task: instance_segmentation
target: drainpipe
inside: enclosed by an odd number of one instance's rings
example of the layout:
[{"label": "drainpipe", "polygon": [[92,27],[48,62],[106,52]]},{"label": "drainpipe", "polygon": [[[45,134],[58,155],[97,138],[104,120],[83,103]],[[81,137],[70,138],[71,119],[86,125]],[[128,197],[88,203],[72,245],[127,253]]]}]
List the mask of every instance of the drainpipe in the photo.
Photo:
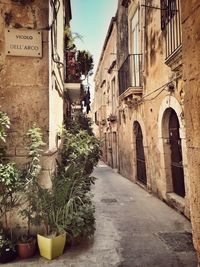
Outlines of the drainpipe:
[{"label": "drainpipe", "polygon": [[[146,48],[145,50],[146,44],[146,8],[147,7],[143,7],[143,46],[142,50],[144,51],[142,51],[143,57],[143,74],[145,71],[146,62],[145,58],[146,54]],[[144,5],[146,6],[147,2],[146,4],[146,0],[144,0]]]},{"label": "drainpipe", "polygon": [[[51,34],[52,28],[50,28],[48,32],[48,51],[49,63],[48,61],[49,67],[48,65],[49,69],[49,150],[51,147],[51,120],[50,118],[51,114],[50,114],[52,99],[52,92],[51,94],[52,88],[52,56],[52,41]],[[49,0],[49,25],[51,25],[52,21],[52,13],[51,4],[51,0]]]}]

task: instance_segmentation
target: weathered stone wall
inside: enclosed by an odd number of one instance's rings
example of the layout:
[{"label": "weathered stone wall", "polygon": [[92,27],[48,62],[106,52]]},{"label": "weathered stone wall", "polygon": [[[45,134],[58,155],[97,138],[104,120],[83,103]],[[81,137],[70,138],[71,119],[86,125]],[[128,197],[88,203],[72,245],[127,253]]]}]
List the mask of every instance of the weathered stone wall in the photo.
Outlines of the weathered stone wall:
[{"label": "weathered stone wall", "polygon": [[[1,80],[0,89],[0,103],[1,109],[8,113],[11,120],[11,127],[8,138],[8,147],[7,154],[15,161],[22,164],[26,155],[25,146],[25,135],[28,129],[32,126],[34,122],[42,129],[44,139],[47,145],[45,153],[42,160],[44,176],[49,176],[49,170],[54,169],[54,161],[58,145],[57,134],[63,122],[63,104],[64,66],[61,65],[64,61],[64,37],[65,12],[69,11],[65,7],[62,0],[57,17],[57,21],[53,26],[51,31],[48,26],[53,22],[52,12],[49,12],[49,1],[24,1],[24,5],[19,2],[5,0],[0,3],[0,75]],[[38,30],[42,30],[42,58],[15,56],[6,56],[5,51],[5,30],[7,27],[14,28],[21,28]],[[56,61],[60,60],[61,64],[57,64],[52,57],[53,53]]]},{"label": "weathered stone wall", "polygon": [[200,34],[199,30],[200,16],[200,5],[198,0],[192,1],[185,0],[185,1],[181,0],[182,8],[182,14],[183,40],[183,77],[185,81],[185,99],[184,103],[185,109],[186,131],[187,135],[188,163],[189,175],[190,180],[191,214],[191,218],[193,229],[193,236],[195,247],[197,250],[200,262],[200,184],[199,180],[200,174],[200,165],[199,161],[200,157],[200,139],[199,135],[200,129],[200,63]]},{"label": "weathered stone wall", "polygon": [[121,5],[121,0],[118,0],[117,22],[117,64],[119,68],[121,68],[120,67],[128,55],[128,42],[127,44],[128,36],[128,9]]},{"label": "weathered stone wall", "polygon": [[[116,19],[112,18],[107,34],[101,56],[96,73],[95,78],[95,86],[96,88],[94,98],[94,108],[93,112],[97,112],[98,116],[99,123],[98,132],[96,132],[96,136],[98,136],[102,139],[103,143],[103,152],[102,159],[108,164],[117,168],[117,161],[118,157],[117,146],[117,118],[115,121],[111,122],[107,120],[110,114],[114,114],[117,116],[118,94],[118,89],[117,71],[116,56],[117,50],[116,43],[117,34]],[[115,83],[112,82],[115,80]]]},{"label": "weathered stone wall", "polygon": [[25,155],[24,146],[24,135],[34,122],[36,122],[38,126],[42,128],[44,134],[45,142],[48,142],[49,119],[48,112],[49,108],[48,79],[48,31],[43,30],[43,38],[42,49],[43,56],[41,58],[14,56],[5,56],[5,27],[15,28],[18,27],[36,29],[45,29],[48,25],[48,3],[37,0],[29,4],[24,5],[17,2],[13,2],[4,0],[0,4],[0,67],[0,77],[1,81],[0,86],[0,103],[1,109],[8,113],[8,114],[11,119],[11,128],[8,139],[8,155],[12,157],[20,157]]},{"label": "weathered stone wall", "polygon": [[[174,72],[165,63],[165,34],[161,31],[160,12],[156,9],[145,9],[141,6],[139,11],[140,23],[140,50],[143,56],[142,66],[143,70],[142,74],[143,78],[143,93],[140,101],[131,107],[127,106],[122,100],[119,110],[120,114],[119,133],[119,155],[120,173],[133,181],[137,181],[136,172],[136,164],[135,135],[133,129],[134,122],[138,121],[142,129],[143,135],[143,141],[146,164],[147,180],[147,188],[176,208],[189,217],[189,184],[187,164],[187,155],[184,112],[184,83],[181,77],[181,72]],[[182,149],[186,196],[181,198],[173,194],[172,186],[171,167],[171,155],[170,146],[168,142],[169,136],[167,115],[168,117],[169,108],[175,110],[180,124],[180,133]],[[139,5],[140,1],[132,1],[128,9],[128,21],[130,22],[133,15],[136,9]],[[173,78],[174,91],[169,92],[167,85]],[[152,5],[159,7],[161,1],[155,0]],[[120,56],[123,53],[119,52]]]}]

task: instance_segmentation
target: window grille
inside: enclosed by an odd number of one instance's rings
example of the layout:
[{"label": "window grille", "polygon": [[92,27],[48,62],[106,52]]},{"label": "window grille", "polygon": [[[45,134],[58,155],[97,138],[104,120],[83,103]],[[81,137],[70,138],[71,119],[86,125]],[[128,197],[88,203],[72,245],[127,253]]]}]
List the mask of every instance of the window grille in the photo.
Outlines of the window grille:
[{"label": "window grille", "polygon": [[180,8],[180,0],[161,0],[160,4],[161,8],[161,28],[166,34],[166,58],[167,58],[175,52],[180,47],[182,42],[181,37],[181,29]]}]

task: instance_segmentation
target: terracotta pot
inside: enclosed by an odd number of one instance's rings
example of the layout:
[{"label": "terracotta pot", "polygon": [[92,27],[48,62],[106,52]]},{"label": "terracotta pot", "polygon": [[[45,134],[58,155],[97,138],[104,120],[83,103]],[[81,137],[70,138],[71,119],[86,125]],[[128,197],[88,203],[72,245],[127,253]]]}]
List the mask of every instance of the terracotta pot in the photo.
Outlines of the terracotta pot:
[{"label": "terracotta pot", "polygon": [[32,257],[35,255],[36,247],[36,239],[34,239],[29,242],[25,243],[18,242],[17,247],[17,251],[20,258],[25,259]]}]

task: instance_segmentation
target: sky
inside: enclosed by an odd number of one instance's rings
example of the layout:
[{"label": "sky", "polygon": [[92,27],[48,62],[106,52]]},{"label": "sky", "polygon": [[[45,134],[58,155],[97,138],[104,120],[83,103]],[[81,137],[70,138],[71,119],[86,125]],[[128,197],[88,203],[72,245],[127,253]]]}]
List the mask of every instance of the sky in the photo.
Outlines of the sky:
[{"label": "sky", "polygon": [[[96,69],[101,53],[109,25],[112,17],[116,15],[118,0],[71,0],[72,15],[71,26],[72,32],[78,33],[83,37],[83,41],[76,39],[76,44],[79,49],[84,49],[89,51],[93,55],[95,66],[94,70]],[[92,90],[94,87],[93,81],[94,77],[94,74],[90,79]]]}]

